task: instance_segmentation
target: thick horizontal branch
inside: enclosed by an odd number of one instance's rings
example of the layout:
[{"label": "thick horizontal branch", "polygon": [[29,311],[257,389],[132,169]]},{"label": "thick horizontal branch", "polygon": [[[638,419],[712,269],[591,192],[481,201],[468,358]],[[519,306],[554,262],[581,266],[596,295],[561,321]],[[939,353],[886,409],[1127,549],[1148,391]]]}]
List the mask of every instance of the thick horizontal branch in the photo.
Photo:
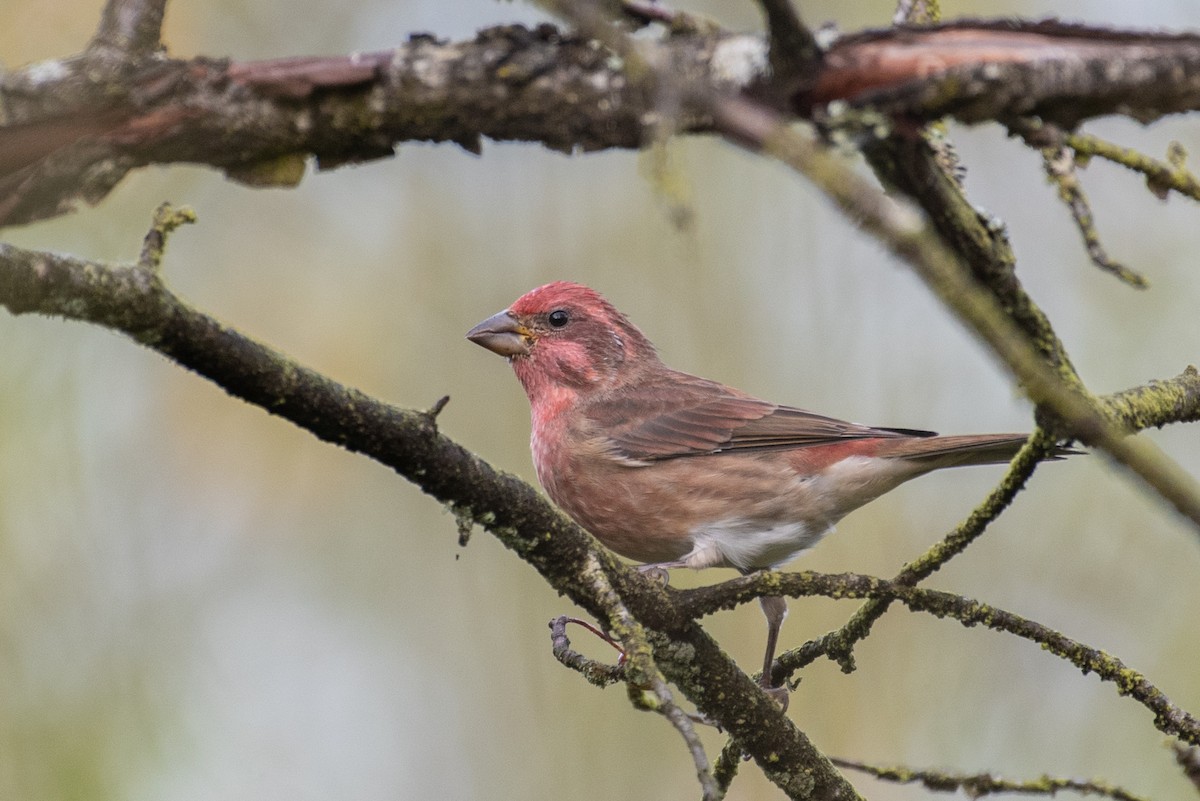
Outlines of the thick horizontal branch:
[{"label": "thick horizontal branch", "polygon": [[[323,167],[389,156],[398,142],[411,141],[454,142],[478,153],[482,138],[536,142],[561,151],[639,147],[660,113],[652,84],[633,76],[624,60],[596,42],[549,27],[504,26],[483,30],[473,40],[452,42],[420,34],[390,51],[245,62],[205,58],[175,61],[153,50],[162,2],[112,0],[93,46],[81,56],[45,62],[0,76],[0,226],[56,215],[105,196],[128,171],[147,164],[196,163],[210,165],[252,185],[289,185],[301,180],[309,155]],[[827,117],[830,109],[870,109],[907,124],[948,115],[970,122],[1035,114],[1066,127],[1088,117],[1117,113],[1144,119],[1200,107],[1200,39],[1194,36],[1127,33],[1047,23],[964,22],[928,28],[874,31],[836,39],[818,60],[811,57],[799,91],[794,76],[772,76],[764,40],[708,28],[637,41],[638,59],[678,82],[718,93],[747,92],[792,115]],[[713,131],[711,117],[702,107],[671,108],[671,129],[682,134]]]},{"label": "thick horizontal branch", "polygon": [[[323,167],[389,156],[402,141],[454,142],[477,153],[482,139],[535,141],[560,151],[639,147],[652,105],[644,90],[624,76],[622,61],[595,43],[543,25],[533,29],[511,26],[486,29],[470,41],[450,42],[419,34],[393,50],[336,57],[305,57],[253,62],[202,59],[149,59],[111,85],[100,82],[89,58],[48,62],[0,78],[0,224],[18,223],[57,214],[79,199],[93,201],[103,196],[131,169],[151,163],[197,163],[215,166],[251,184],[280,185],[300,181],[309,155]],[[674,73],[734,91],[754,77],[766,58],[764,46],[756,37],[711,35],[672,38],[658,54]],[[678,131],[705,130],[708,123],[681,108]]]},{"label": "thick horizontal branch", "polygon": [[939,25],[869,31],[846,36],[833,45],[826,57],[826,68],[796,101],[802,107],[845,99],[853,106],[925,121],[950,116],[966,123],[1034,116],[1070,129],[1088,118],[1117,113],[1147,122],[1168,114],[1195,110],[1200,102],[1200,35],[1115,30],[1056,22],[960,20]]},{"label": "thick horizontal branch", "polygon": [[[331,380],[197,311],[169,291],[154,268],[160,235],[178,219],[161,213],[141,265],[112,265],[0,245],[0,304],[14,314],[37,313],[93,323],[122,332],[222,387],[225,391],[301,427],[321,439],[365,455],[389,467],[450,507],[459,518],[481,525],[532,566],[556,589],[601,621],[608,619],[607,605],[592,592],[600,569],[638,623],[653,632],[654,664],[708,717],[723,726],[790,797],[855,798],[853,789],[783,713],[695,622],[680,616],[665,589],[621,564],[589,535],[557,511],[529,484],[495,469],[438,431],[434,413],[398,409]],[[795,765],[808,769],[793,775]]]}]

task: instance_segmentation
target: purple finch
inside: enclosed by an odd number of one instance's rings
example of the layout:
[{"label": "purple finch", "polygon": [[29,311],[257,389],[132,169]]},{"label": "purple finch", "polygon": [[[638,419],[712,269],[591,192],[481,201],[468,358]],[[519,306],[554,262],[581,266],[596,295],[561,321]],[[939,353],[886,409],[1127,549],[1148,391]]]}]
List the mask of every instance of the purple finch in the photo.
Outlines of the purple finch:
[{"label": "purple finch", "polygon": [[[656,567],[732,567],[744,573],[780,566],[827,535],[843,516],[908,480],[939,468],[1009,462],[1027,437],[1020,434],[938,436],[928,431],[864,426],[761,400],[731,387],[668,368],[644,334],[597,292],[579,284],[555,282],[530,291],[506,309],[476,326],[466,335],[471,341],[508,358],[532,405],[532,455],[539,481],[554,502],[617,554]],[[769,628],[763,682],[769,690],[775,643],[787,608],[783,598],[762,598]]]}]

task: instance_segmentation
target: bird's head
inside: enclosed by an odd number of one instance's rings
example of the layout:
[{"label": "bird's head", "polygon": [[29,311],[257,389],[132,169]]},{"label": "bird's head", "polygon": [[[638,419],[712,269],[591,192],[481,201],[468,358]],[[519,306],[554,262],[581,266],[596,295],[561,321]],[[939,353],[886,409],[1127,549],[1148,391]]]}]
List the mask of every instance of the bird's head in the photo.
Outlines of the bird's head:
[{"label": "bird's head", "polygon": [[658,362],[654,347],[639,329],[597,292],[585,286],[561,281],[542,286],[523,295],[507,309],[478,324],[467,333],[468,339],[510,360],[519,379],[532,401],[549,388],[586,392],[614,386],[641,365]]}]

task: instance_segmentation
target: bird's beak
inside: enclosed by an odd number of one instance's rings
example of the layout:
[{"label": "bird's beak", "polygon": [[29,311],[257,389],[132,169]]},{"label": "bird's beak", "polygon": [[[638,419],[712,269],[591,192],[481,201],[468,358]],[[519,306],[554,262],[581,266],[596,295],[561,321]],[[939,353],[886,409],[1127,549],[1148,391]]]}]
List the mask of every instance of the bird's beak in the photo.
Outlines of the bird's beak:
[{"label": "bird's beak", "polygon": [[515,356],[528,355],[532,337],[532,332],[520,323],[514,315],[506,310],[488,318],[471,329],[466,335],[469,340],[499,355],[510,358]]}]

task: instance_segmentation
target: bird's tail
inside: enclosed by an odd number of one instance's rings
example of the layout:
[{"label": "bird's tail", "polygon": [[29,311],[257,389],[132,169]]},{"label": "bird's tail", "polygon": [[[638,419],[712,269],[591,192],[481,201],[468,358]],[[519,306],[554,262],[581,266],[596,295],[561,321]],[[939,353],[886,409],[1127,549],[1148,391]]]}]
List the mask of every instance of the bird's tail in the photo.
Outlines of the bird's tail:
[{"label": "bird's tail", "polygon": [[[902,438],[881,443],[877,456],[887,458],[901,458],[924,464],[928,470],[957,466],[1000,464],[1009,462],[1027,440],[1028,434],[984,434],[980,435],[960,435]],[[1048,459],[1055,460],[1079,452],[1066,448],[1057,448]]]}]

